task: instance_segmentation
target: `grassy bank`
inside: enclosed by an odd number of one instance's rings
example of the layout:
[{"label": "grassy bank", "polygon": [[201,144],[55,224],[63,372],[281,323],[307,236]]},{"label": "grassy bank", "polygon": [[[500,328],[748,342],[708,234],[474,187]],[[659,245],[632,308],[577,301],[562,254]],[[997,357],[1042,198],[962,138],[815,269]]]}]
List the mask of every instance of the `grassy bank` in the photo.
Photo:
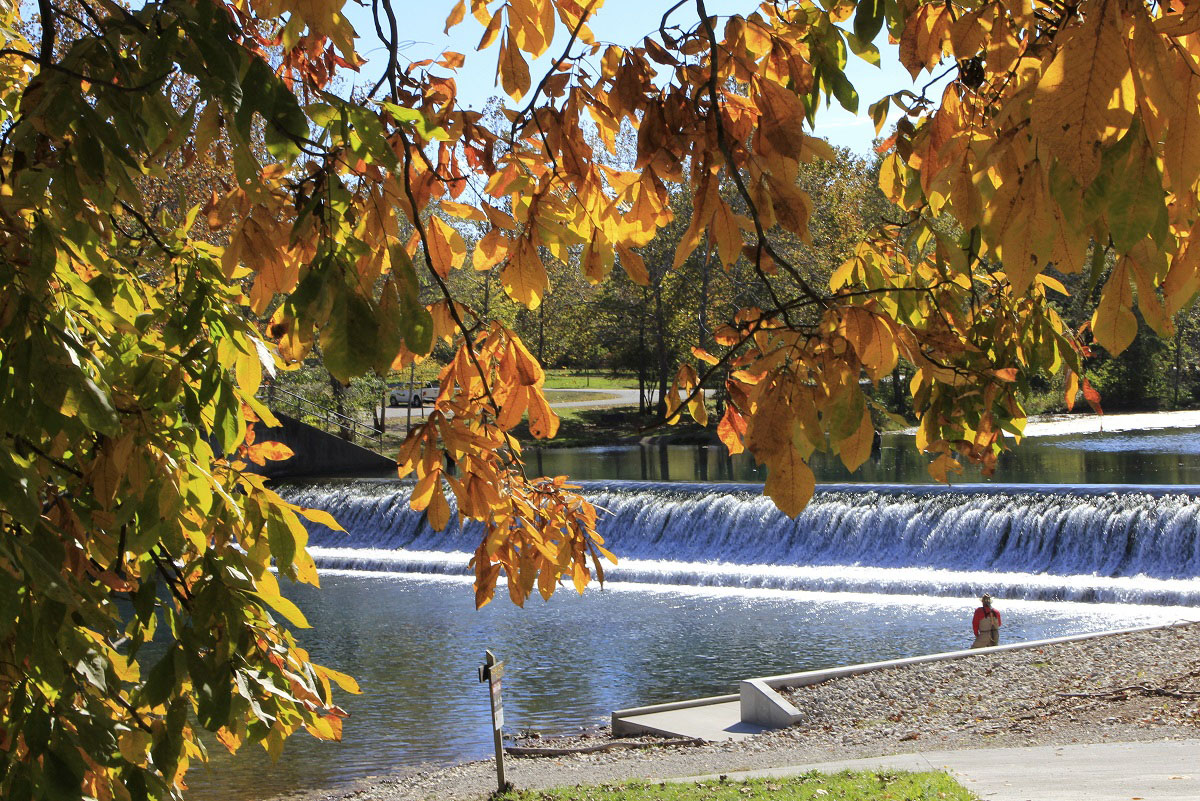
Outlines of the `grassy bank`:
[{"label": "grassy bank", "polygon": [[547,369],[544,387],[548,389],[637,389],[638,381],[636,374],[614,374],[606,372],[591,373],[587,372],[578,372],[561,369]]},{"label": "grassy bank", "polygon": [[697,783],[658,783],[634,782],[552,789],[544,791],[513,791],[498,797],[498,801],[751,801],[758,799],[781,801],[913,801],[927,799],[941,801],[978,801],[976,797],[943,772],[877,772],[865,771],[830,775],[813,772],[796,777],[763,779],[744,781],[713,781]]}]

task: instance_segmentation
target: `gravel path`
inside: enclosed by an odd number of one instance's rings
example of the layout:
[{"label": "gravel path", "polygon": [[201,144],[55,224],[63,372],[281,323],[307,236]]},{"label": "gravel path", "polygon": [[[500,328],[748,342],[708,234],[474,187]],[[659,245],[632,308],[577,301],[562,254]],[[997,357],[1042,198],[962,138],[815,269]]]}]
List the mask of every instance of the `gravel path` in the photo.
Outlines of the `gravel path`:
[{"label": "gravel path", "polygon": [[[705,774],[928,750],[1200,738],[1200,622],[1168,628],[876,672],[789,691],[794,704],[809,715],[806,723],[741,741],[685,747],[657,747],[546,758],[507,758],[507,779],[524,788]],[[487,761],[428,771],[415,770],[392,777],[369,777],[353,788],[293,795],[308,801],[352,798],[361,801],[416,801],[420,799],[484,799],[495,787],[494,763]],[[605,743],[604,734],[590,737],[521,744],[554,747],[590,746]]]}]

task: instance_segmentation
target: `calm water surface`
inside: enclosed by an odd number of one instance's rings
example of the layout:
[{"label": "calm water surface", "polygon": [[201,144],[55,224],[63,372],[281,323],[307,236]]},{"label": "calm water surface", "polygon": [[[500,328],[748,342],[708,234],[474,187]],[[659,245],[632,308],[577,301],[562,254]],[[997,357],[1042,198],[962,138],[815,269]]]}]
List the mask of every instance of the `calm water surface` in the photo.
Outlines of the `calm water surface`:
[{"label": "calm water surface", "polygon": [[[1169,429],[1142,433],[1126,432],[1028,438],[1012,451],[1001,456],[998,469],[990,480],[1007,483],[1112,484],[1200,484],[1200,433],[1193,429]],[[765,481],[767,472],[745,453],[731,458],[722,446],[632,446],[531,450],[526,455],[532,469],[543,475],[565,474],[577,479],[619,479],[665,481]],[[881,446],[856,473],[850,474],[836,457],[814,452],[811,464],[819,482],[910,483],[933,483],[926,469],[928,459],[916,452],[911,435],[885,434]],[[954,483],[985,481],[977,469],[967,468]]]},{"label": "calm water surface", "polygon": [[[491,749],[487,696],[474,671],[488,648],[508,663],[503,685],[507,732],[529,729],[559,734],[606,723],[612,709],[734,691],[742,678],[948,650],[969,644],[969,619],[975,603],[967,600],[762,591],[680,590],[631,585],[578,595],[564,588],[547,603],[534,598],[523,611],[502,598],[476,613],[469,584],[463,581],[386,575],[326,574],[320,592],[301,587],[292,593],[315,627],[300,638],[316,660],[356,676],[364,694],[341,697],[349,713],[343,743],[321,743],[301,733],[290,740],[280,761],[273,765],[258,748],[248,748],[234,760],[214,747],[212,764],[196,766],[188,775],[195,800],[256,799],[297,789],[343,785],[367,775],[411,770],[419,765],[488,757]],[[1180,608],[1024,602],[1004,604],[1006,642],[1178,619],[1195,611]]]}]

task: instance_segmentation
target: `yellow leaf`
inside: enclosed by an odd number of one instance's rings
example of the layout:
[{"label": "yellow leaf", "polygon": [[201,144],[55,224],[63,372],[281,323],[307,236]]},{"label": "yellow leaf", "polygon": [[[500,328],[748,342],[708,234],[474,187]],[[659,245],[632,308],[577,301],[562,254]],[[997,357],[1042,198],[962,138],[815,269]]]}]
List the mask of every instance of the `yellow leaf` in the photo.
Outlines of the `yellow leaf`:
[{"label": "yellow leaf", "polygon": [[951,455],[942,452],[928,467],[928,471],[933,478],[942,483],[949,483],[949,472],[960,473],[963,469],[963,465]]},{"label": "yellow leaf", "polygon": [[1063,29],[1054,42],[1062,42],[1056,55],[1039,80],[1031,109],[1032,129],[1039,141],[1039,151],[1043,148],[1069,171],[1081,188],[1086,189],[1098,174],[1102,149],[1124,136],[1132,121],[1135,102],[1132,72],[1125,41],[1125,28],[1119,15],[1117,2],[1109,0],[1088,14],[1080,26]]},{"label": "yellow leaf", "polygon": [[489,17],[486,11],[486,5],[481,3],[472,11],[485,27],[485,31],[475,49],[480,52],[491,46],[495,41],[500,32],[503,21],[503,8],[499,9]]},{"label": "yellow leaf", "polygon": [[545,374],[540,364],[526,347],[520,338],[513,334],[510,338],[515,365],[519,382],[524,387],[541,387],[545,380]]},{"label": "yellow leaf", "polygon": [[438,468],[430,471],[419,480],[410,497],[410,506],[413,510],[420,511],[428,507],[434,494],[440,492],[440,480],[441,472]]},{"label": "yellow leaf", "polygon": [[535,309],[540,305],[542,297],[547,287],[547,274],[534,246],[528,237],[522,237],[518,242],[507,263],[501,272],[501,283],[509,297],[531,309]]},{"label": "yellow leaf", "polygon": [[622,266],[629,277],[634,283],[643,286],[649,285],[650,279],[643,259],[637,252],[622,244],[617,244],[617,250]]},{"label": "yellow leaf", "polygon": [[486,234],[475,247],[473,255],[473,268],[478,271],[486,271],[503,261],[508,256],[509,242],[498,230],[494,229]]},{"label": "yellow leaf", "polygon": [[707,427],[707,410],[705,406],[703,389],[698,387],[698,376],[694,367],[689,364],[683,364],[680,369],[677,380],[683,391],[687,395],[695,394],[688,402],[689,413],[696,422],[703,427]]},{"label": "yellow leaf", "polygon": [[806,112],[804,102],[796,92],[782,86],[774,81],[765,79],[753,82],[757,91],[757,104],[761,114],[760,123],[760,133],[780,155],[794,159],[799,159],[806,149],[806,138],[796,121],[805,119]]},{"label": "yellow leaf", "polygon": [[310,521],[323,525],[335,531],[346,531],[333,517],[330,513],[320,509],[297,506],[293,508],[296,513]]},{"label": "yellow leaf", "polygon": [[249,447],[248,452],[249,458],[256,464],[263,465],[266,460],[279,461],[290,459],[294,454],[291,448],[281,442],[271,441],[265,441]]},{"label": "yellow leaf", "polygon": [[305,729],[318,740],[333,741],[340,741],[342,734],[342,726],[341,719],[334,715],[327,715],[304,722]]},{"label": "yellow leaf", "polygon": [[612,269],[614,262],[614,250],[601,241],[594,238],[586,247],[583,260],[583,270],[590,283],[596,284],[604,280]]},{"label": "yellow leaf", "polygon": [[296,571],[295,577],[297,581],[311,585],[315,587],[319,587],[319,578],[314,560],[307,550],[302,549],[297,551],[293,559],[293,566]]},{"label": "yellow leaf", "polygon": [[531,435],[539,439],[553,438],[557,433],[559,425],[559,418],[550,408],[543,394],[539,388],[534,387],[529,389],[529,430]]},{"label": "yellow leaf", "polygon": [[261,600],[278,612],[291,623],[298,628],[310,628],[310,625],[301,611],[294,603],[280,594],[277,581],[271,571],[265,571],[257,578],[255,595]]},{"label": "yellow leaf", "polygon": [[876,381],[895,367],[899,353],[894,338],[886,324],[879,320],[868,310],[856,307],[849,307],[843,310],[839,326],[839,333],[849,341],[871,378]]},{"label": "yellow leaf", "polygon": [[1126,259],[1122,258],[1113,270],[1102,291],[1100,301],[1091,319],[1091,327],[1095,340],[1114,356],[1122,352],[1133,340],[1137,332],[1137,322],[1132,310],[1133,297],[1128,277]]},{"label": "yellow leaf", "polygon": [[1079,374],[1067,368],[1065,378],[1065,387],[1064,400],[1068,411],[1072,411],[1080,388]]},{"label": "yellow leaf", "polygon": [[330,668],[322,666],[314,666],[314,670],[321,676],[336,683],[343,690],[352,694],[361,694],[360,686],[354,678],[346,674]]},{"label": "yellow leaf", "polygon": [[1167,274],[1166,257],[1151,239],[1147,238],[1142,240],[1129,251],[1127,265],[1136,285],[1138,306],[1146,323],[1163,338],[1171,338],[1175,332],[1174,324],[1157,290],[1159,280]]},{"label": "yellow leaf", "polygon": [[258,390],[262,376],[262,364],[257,353],[247,353],[239,350],[235,366],[236,378],[240,389],[245,393],[253,395]]},{"label": "yellow leaf", "polygon": [[152,735],[140,729],[133,729],[121,733],[118,741],[121,754],[126,761],[135,765],[145,765],[148,751],[153,739]]},{"label": "yellow leaf", "polygon": [[780,225],[798,236],[805,244],[811,244],[808,228],[808,222],[811,216],[812,204],[808,194],[789,181],[777,179],[768,175],[768,183],[772,198],[776,219]]},{"label": "yellow leaf", "polygon": [[509,36],[505,36],[502,41],[497,70],[501,85],[505,92],[517,102],[530,90],[531,82],[529,68],[521,52]]},{"label": "yellow leaf", "polygon": [[[1156,31],[1147,9],[1143,6],[1130,4],[1132,15],[1131,61],[1137,81],[1141,89],[1139,100],[1144,103],[1159,129],[1165,124],[1166,120],[1186,113],[1181,100],[1185,95],[1176,92],[1172,58],[1165,40]],[[1193,4],[1190,8],[1200,10],[1200,6]]]},{"label": "yellow leaf", "polygon": [[989,244],[996,249],[1002,260],[1014,294],[1023,294],[1038,271],[1039,262],[1035,241],[1035,226],[1046,217],[1042,213],[1046,195],[1042,182],[1041,170],[1032,169],[1006,174],[986,209],[983,219],[984,230]]},{"label": "yellow leaf", "polygon": [[862,464],[869,458],[875,434],[875,430],[868,410],[864,409],[863,415],[859,426],[855,432],[849,437],[840,441],[838,451],[840,457],[847,470],[853,473]]},{"label": "yellow leaf", "polygon": [[718,253],[722,263],[727,269],[736,262],[739,257],[743,243],[742,234],[735,215],[724,201],[720,199],[713,216],[710,231],[716,241]]},{"label": "yellow leaf", "polygon": [[745,435],[747,426],[745,420],[733,405],[729,403],[726,407],[725,413],[718,426],[718,436],[729,451],[730,455],[735,455],[744,451],[742,439]]},{"label": "yellow leaf", "polygon": [[476,207],[465,204],[447,200],[442,200],[438,205],[441,210],[448,214],[462,219],[466,219],[479,222],[483,222],[487,220],[485,213]]},{"label": "yellow leaf", "polygon": [[553,36],[554,20],[553,14],[549,18],[549,25],[547,29],[545,19],[540,13],[540,8],[551,5],[543,0],[535,5],[534,0],[509,0],[509,26],[518,47],[536,58],[543,54]]},{"label": "yellow leaf", "polygon": [[451,269],[461,267],[465,260],[466,248],[465,243],[460,235],[450,226],[438,217],[430,217],[429,225],[427,229],[427,242],[429,255],[435,271],[443,278],[448,277]]},{"label": "yellow leaf", "polygon": [[922,69],[931,68],[941,60],[944,50],[950,43],[953,20],[949,7],[939,4],[932,3],[922,5],[913,13],[909,15],[900,38],[898,54],[901,62],[908,70],[914,81]]},{"label": "yellow leaf", "polygon": [[516,231],[516,223],[508,213],[498,210],[490,204],[484,202],[483,207],[483,212],[494,227],[505,230]]},{"label": "yellow leaf", "polygon": [[855,271],[859,263],[857,257],[853,257],[843,262],[832,274],[829,282],[831,290],[836,291],[850,284],[854,277]]},{"label": "yellow leaf", "polygon": [[1016,381],[1018,377],[1018,370],[1014,367],[1008,367],[987,371],[992,375],[1002,381],[1010,383]]},{"label": "yellow leaf", "polygon": [[1200,78],[1189,69],[1180,81],[1187,87],[1179,87],[1180,97],[1187,98],[1181,113],[1171,118],[1167,126],[1163,151],[1164,184],[1181,199],[1191,194],[1200,176],[1200,105],[1196,101],[1197,93],[1200,93]]},{"label": "yellow leaf", "polygon": [[462,22],[465,17],[465,0],[459,0],[452,9],[445,22],[444,33],[448,33],[450,29]]},{"label": "yellow leaf", "polygon": [[784,434],[792,429],[793,412],[789,404],[790,383],[779,380],[763,388],[758,397],[757,404],[749,420],[744,445],[761,462],[765,463],[772,459],[775,452],[784,447],[788,440]]},{"label": "yellow leaf", "polygon": [[444,530],[449,522],[450,516],[450,509],[444,494],[440,488],[434,491],[426,511],[428,521],[431,527],[436,531],[440,531]]},{"label": "yellow leaf", "polygon": [[576,561],[573,566],[572,574],[574,586],[578,593],[582,594],[590,580],[590,574],[586,567],[585,563],[581,561]]},{"label": "yellow leaf", "polygon": [[510,430],[520,423],[528,405],[529,389],[524,386],[517,386],[507,395],[502,404],[500,413],[497,418],[497,424],[501,429],[506,431]]},{"label": "yellow leaf", "polygon": [[794,518],[802,511],[812,497],[815,487],[815,478],[811,470],[795,447],[789,443],[774,454],[772,460],[767,463],[768,475],[764,488],[764,495],[771,497],[777,507],[789,517]]},{"label": "yellow leaf", "polygon": [[1184,245],[1171,262],[1170,267],[1162,284],[1162,288],[1168,313],[1173,316],[1188,303],[1200,288],[1200,221],[1196,221]]}]

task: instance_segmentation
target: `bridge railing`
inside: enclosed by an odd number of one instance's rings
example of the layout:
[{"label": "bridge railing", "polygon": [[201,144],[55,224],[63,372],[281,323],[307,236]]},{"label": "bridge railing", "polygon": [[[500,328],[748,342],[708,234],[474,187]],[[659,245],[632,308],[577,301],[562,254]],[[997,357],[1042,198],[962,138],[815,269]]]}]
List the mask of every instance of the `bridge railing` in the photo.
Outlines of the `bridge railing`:
[{"label": "bridge railing", "polygon": [[259,391],[259,396],[272,410],[284,413],[327,432],[382,454],[384,449],[382,432],[374,427],[281,387],[272,384]]}]

